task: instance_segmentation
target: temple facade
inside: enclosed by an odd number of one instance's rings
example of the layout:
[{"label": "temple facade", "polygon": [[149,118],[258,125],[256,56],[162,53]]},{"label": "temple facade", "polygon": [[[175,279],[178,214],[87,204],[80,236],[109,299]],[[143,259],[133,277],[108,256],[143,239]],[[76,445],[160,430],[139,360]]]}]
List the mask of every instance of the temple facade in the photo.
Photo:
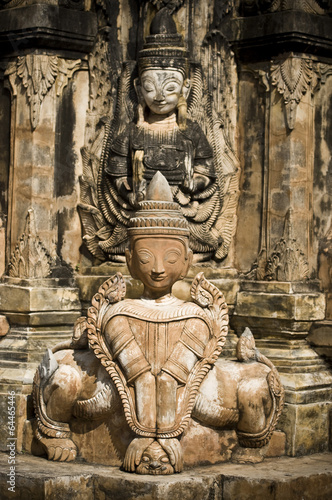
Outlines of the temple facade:
[{"label": "temple facade", "polygon": [[[234,358],[237,339],[249,326],[260,352],[274,362],[285,390],[285,405],[278,423],[276,441],[281,453],[292,457],[328,451],[332,408],[332,126],[332,5],[328,0],[43,0],[0,0],[0,412],[6,412],[8,391],[15,391],[17,451],[33,452],[35,418],[31,394],[34,373],[47,348],[71,338],[74,323],[87,309],[104,280],[120,271],[126,283],[128,298],[136,299],[143,292],[138,280],[130,276],[125,259],[130,219],[156,170],[162,171],[189,227],[193,261],[187,277],[174,286],[174,295],[187,301],[192,280],[201,271],[225,296],[229,311],[230,329],[222,354]],[[166,93],[175,92],[179,85],[176,118],[162,108]],[[104,463],[90,440],[84,459]],[[7,421],[1,417],[0,448],[6,452]],[[163,94],[155,108],[148,98],[154,92]],[[154,22],[160,12],[165,13],[173,20]]]}]

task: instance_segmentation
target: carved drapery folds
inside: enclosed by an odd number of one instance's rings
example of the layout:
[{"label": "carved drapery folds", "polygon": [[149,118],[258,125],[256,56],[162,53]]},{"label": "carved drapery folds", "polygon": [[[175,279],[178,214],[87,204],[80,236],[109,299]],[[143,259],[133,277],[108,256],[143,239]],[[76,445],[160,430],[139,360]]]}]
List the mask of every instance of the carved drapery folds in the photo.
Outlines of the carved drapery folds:
[{"label": "carved drapery folds", "polygon": [[20,87],[26,89],[30,110],[31,125],[33,130],[37,127],[40,117],[41,106],[45,97],[54,85],[56,95],[60,96],[64,87],[65,87],[75,71],[80,67],[81,60],[66,60],[54,55],[29,54],[24,56],[18,56],[17,59],[9,64],[5,74],[9,76],[13,94],[16,95]]},{"label": "carved drapery folds", "polygon": [[17,244],[12,254],[8,269],[8,276],[17,278],[26,279],[47,278],[51,273],[51,268],[52,260],[49,254],[43,245],[36,231],[34,212],[34,209],[29,209],[26,218],[26,222],[24,231]]}]

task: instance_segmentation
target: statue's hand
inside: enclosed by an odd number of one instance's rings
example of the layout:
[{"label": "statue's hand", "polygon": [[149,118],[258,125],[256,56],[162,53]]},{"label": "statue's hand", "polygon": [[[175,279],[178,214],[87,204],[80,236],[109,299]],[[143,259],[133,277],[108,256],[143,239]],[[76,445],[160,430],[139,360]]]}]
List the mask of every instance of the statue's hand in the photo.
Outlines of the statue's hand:
[{"label": "statue's hand", "polygon": [[124,470],[130,472],[135,472],[135,468],[140,462],[143,453],[154,440],[153,438],[145,438],[139,437],[141,438],[135,438],[129,445],[127,449],[123,465]]},{"label": "statue's hand", "polygon": [[168,455],[175,472],[181,472],[183,469],[183,463],[182,448],[180,443],[177,439],[173,438],[167,439],[158,439],[159,443]]}]

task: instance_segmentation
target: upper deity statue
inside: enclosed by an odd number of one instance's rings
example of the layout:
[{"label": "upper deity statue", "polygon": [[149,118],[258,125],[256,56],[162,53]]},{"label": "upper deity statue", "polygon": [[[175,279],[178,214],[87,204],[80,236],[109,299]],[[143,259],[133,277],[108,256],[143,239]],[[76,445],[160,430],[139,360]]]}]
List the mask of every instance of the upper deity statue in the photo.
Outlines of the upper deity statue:
[{"label": "upper deity statue", "polygon": [[[171,187],[173,200],[180,205],[182,213],[188,222],[190,233],[190,246],[194,254],[194,262],[224,257],[228,249],[223,232],[229,225],[220,217],[224,203],[224,173],[220,165],[227,155],[220,154],[222,150],[215,136],[220,126],[215,127],[210,106],[199,103],[203,84],[201,70],[197,70],[192,85],[189,79],[191,66],[182,36],[178,34],[175,23],[168,9],[164,8],[155,15],[143,48],[139,53],[137,65],[125,65],[120,82],[115,115],[111,123],[107,126],[100,163],[94,209],[91,202],[79,205],[85,232],[84,240],[92,254],[104,260],[106,255],[111,261],[124,261],[124,254],[128,244],[128,233],[129,221],[139,202],[145,199],[147,185],[158,170],[163,174]],[[82,192],[91,187],[83,185]]]}]

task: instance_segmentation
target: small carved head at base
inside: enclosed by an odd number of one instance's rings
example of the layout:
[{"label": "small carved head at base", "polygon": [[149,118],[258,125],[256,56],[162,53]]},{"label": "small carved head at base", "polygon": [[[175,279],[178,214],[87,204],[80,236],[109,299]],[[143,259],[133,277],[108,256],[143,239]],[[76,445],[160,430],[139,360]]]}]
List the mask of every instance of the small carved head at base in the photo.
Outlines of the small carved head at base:
[{"label": "small carved head at base", "polygon": [[170,462],[168,455],[157,441],[153,441],[151,445],[145,450],[143,454],[140,462],[136,469],[137,474],[164,475],[174,474],[174,470]]}]

